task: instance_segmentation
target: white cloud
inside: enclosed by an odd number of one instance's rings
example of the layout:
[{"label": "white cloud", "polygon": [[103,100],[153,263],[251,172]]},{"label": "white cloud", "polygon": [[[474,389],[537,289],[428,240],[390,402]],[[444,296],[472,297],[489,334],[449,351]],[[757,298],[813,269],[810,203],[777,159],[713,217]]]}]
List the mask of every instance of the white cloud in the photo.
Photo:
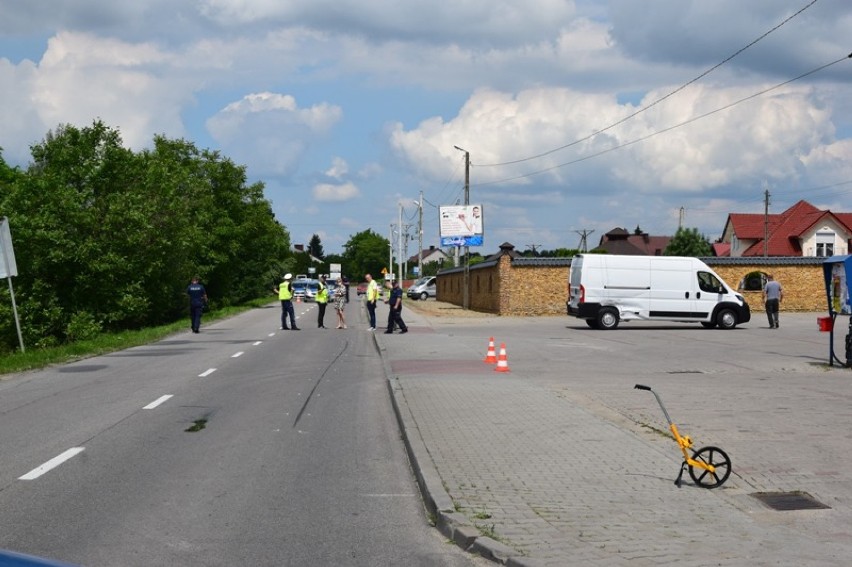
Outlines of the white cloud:
[{"label": "white cloud", "polygon": [[312,194],[315,200],[322,202],[344,202],[359,198],[361,193],[357,186],[350,182],[340,184],[318,184],[314,186]]},{"label": "white cloud", "polygon": [[343,159],[339,157],[335,157],[333,161],[332,166],[325,172],[327,176],[331,177],[338,180],[342,178],[347,174],[349,170],[347,162]]},{"label": "white cloud", "polygon": [[339,106],[323,103],[307,108],[299,108],[293,96],[265,92],[247,95],[238,101],[229,104],[218,113],[207,120],[207,129],[227,153],[239,163],[252,163],[255,174],[290,175],[297,169],[305,151],[313,142],[324,137],[343,114]]},{"label": "white cloud", "polygon": [[[630,115],[637,109],[605,95],[590,95],[563,88],[531,89],[515,94],[483,89],[472,95],[456,117],[446,122],[438,116],[425,120],[410,131],[397,124],[390,135],[390,143],[416,174],[435,180],[446,179],[457,166],[459,156],[454,144],[471,151],[472,184],[482,184],[486,190],[494,181],[511,180],[492,187],[510,188],[519,184],[531,185],[544,196],[548,186],[572,187],[593,173],[600,185],[624,184],[644,192],[700,191],[729,185],[739,180],[757,178],[784,179],[797,175],[806,157],[821,147],[833,147],[838,159],[849,146],[834,144],[831,114],[814,99],[811,88],[788,87],[717,113],[711,113],[755,93],[764,86],[730,88],[694,87],[614,128],[592,135]],[[670,89],[649,93],[642,104],[648,105]],[[667,132],[659,132],[709,113],[707,117]],[[497,167],[490,166],[533,156],[538,158]]]}]

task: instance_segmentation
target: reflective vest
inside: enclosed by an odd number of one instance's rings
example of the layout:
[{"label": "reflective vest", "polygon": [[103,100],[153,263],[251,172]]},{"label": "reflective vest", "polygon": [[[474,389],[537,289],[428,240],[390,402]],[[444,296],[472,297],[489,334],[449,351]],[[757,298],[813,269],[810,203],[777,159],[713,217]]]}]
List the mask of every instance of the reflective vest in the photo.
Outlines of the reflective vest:
[{"label": "reflective vest", "polygon": [[368,285],[367,292],[367,301],[377,301],[379,293],[378,292],[378,285],[375,280],[371,280]]},{"label": "reflective vest", "polygon": [[324,283],[319,283],[319,288],[318,292],[316,296],[316,303],[328,303],[328,288]]},{"label": "reflective vest", "polygon": [[287,301],[291,300],[293,296],[293,292],[289,280],[282,283],[279,289],[279,299],[283,301]]}]

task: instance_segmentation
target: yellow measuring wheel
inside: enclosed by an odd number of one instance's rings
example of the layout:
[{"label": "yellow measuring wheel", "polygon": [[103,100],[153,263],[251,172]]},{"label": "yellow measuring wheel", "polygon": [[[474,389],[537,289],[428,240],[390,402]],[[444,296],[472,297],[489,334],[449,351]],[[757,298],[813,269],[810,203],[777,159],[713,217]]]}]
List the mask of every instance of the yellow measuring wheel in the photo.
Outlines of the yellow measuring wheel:
[{"label": "yellow measuring wheel", "polygon": [[687,451],[692,448],[693,442],[689,436],[681,436],[675,424],[670,417],[659,395],[648,386],[636,384],[635,389],[649,391],[654,395],[662,410],[669,425],[671,431],[682,452],[684,459],[675,483],[680,488],[684,470],[687,469],[691,478],[700,487],[710,489],[719,487],[727,480],[731,472],[731,460],[723,450],[717,447],[709,446],[695,450],[691,457]]}]

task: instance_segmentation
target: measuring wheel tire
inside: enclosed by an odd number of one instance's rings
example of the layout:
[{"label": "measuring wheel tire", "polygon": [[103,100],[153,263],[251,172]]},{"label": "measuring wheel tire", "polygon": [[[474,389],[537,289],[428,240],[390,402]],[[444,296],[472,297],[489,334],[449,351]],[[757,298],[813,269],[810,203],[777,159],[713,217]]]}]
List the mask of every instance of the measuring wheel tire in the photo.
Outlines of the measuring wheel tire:
[{"label": "measuring wheel tire", "polygon": [[702,462],[713,466],[715,470],[713,473],[707,470],[689,465],[689,475],[698,486],[709,489],[717,488],[723,484],[729,478],[731,471],[731,461],[727,454],[721,449],[717,447],[709,446],[696,450],[693,456],[693,460]]}]

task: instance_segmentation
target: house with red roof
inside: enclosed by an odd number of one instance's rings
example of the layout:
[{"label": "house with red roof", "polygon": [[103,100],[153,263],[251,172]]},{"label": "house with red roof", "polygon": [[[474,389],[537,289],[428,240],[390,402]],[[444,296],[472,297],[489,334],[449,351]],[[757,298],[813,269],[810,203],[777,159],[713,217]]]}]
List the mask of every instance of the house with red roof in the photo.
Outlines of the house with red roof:
[{"label": "house with red roof", "polygon": [[669,236],[652,236],[638,229],[632,233],[621,227],[616,227],[602,236],[598,245],[594,251],[604,251],[610,254],[633,255],[644,255],[661,256],[673,238]]},{"label": "house with red roof", "polygon": [[714,244],[714,250],[718,256],[727,255],[733,257],[765,256],[808,257],[825,257],[848,254],[852,237],[852,213],[835,213],[829,210],[820,210],[804,200],[800,200],[784,212],[776,214],[751,214],[733,213],[729,214],[720,243]]}]

